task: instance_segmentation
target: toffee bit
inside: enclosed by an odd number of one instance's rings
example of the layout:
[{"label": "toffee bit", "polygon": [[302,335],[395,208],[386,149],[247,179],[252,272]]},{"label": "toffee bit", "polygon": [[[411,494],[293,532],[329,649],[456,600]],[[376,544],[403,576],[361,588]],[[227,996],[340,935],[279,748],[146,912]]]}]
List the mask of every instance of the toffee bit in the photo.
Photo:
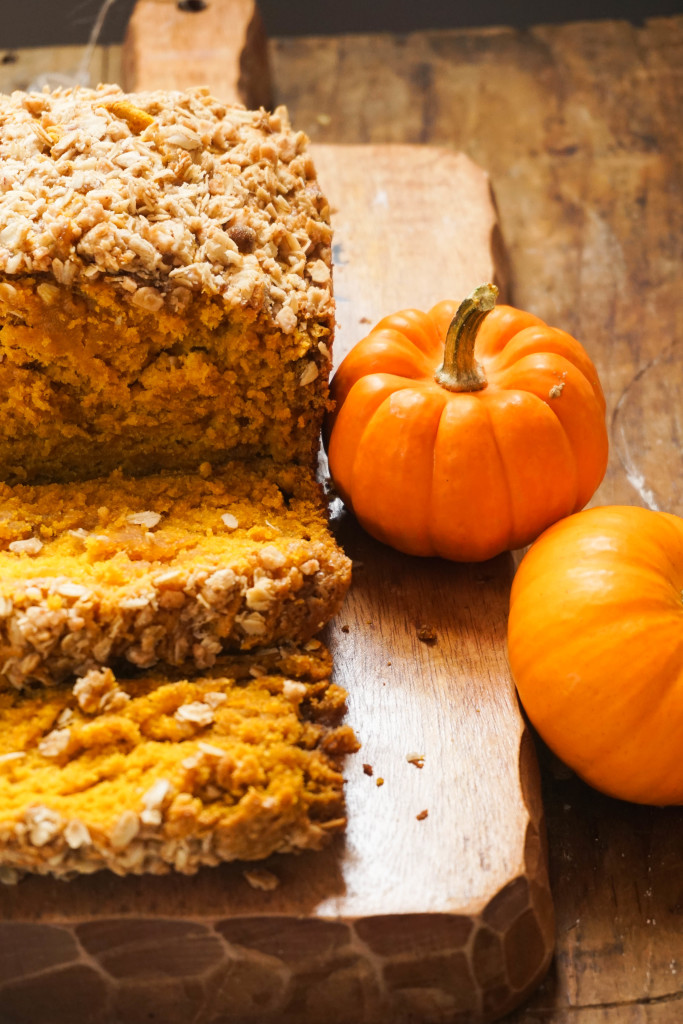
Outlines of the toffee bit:
[{"label": "toffee bit", "polygon": [[435,629],[431,626],[424,624],[417,627],[417,636],[420,641],[426,643],[435,643],[437,639],[437,634]]},{"label": "toffee bit", "polygon": [[251,227],[245,224],[237,223],[230,227],[227,232],[229,236],[235,243],[240,253],[248,254],[254,251],[257,241],[256,233]]},{"label": "toffee bit", "polygon": [[254,889],[267,892],[272,891],[278,888],[280,884],[280,879],[272,872],[264,868],[254,868],[243,871],[243,876],[250,886]]},{"label": "toffee bit", "polygon": [[416,820],[421,821],[427,818],[428,816],[428,810],[424,809],[416,815]]},{"label": "toffee bit", "polygon": [[362,767],[365,775],[372,777],[374,773],[374,770],[372,765],[368,763],[363,763]]}]

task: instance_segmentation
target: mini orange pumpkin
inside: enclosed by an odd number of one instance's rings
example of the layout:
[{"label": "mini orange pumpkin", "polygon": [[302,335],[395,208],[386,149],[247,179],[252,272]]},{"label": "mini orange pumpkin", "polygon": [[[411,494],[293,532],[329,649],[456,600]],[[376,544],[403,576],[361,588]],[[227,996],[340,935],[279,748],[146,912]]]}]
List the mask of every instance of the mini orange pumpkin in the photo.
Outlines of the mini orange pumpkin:
[{"label": "mini orange pumpkin", "polygon": [[533,725],[552,750],[591,785],[609,795],[636,802],[660,805],[683,804],[683,518],[638,507],[611,506],[585,510],[550,527],[525,554],[513,582],[508,629],[508,655],[520,699]]},{"label": "mini orange pumpkin", "polygon": [[330,472],[340,496],[371,535],[406,553],[475,562],[527,544],[551,523],[585,506],[605,474],[608,450],[604,398],[594,366],[579,343],[563,331],[548,326],[535,316],[508,306],[494,307],[497,289],[485,284],[459,305],[445,300],[426,313],[411,309],[386,317],[344,358],[330,386],[337,408],[326,424]]}]

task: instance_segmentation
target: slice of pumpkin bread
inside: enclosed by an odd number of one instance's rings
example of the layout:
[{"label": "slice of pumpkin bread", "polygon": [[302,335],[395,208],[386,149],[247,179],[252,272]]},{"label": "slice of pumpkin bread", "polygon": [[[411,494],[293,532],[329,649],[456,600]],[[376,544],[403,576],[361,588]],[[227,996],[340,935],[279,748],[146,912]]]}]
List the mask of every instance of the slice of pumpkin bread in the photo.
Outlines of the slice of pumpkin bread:
[{"label": "slice of pumpkin bread", "polygon": [[271,113],[222,104],[203,87],[183,92],[124,93],[115,85],[0,97],[0,479],[25,482],[60,481],[105,475],[118,467],[137,476],[167,468],[191,470],[202,462],[263,455],[313,465],[322,417],[327,404],[333,315],[329,207],[318,186],[304,133],[292,131],[284,107]]},{"label": "slice of pumpkin bread", "polygon": [[191,664],[196,672],[210,666],[224,649],[244,649],[276,643],[306,641],[337,612],[350,582],[350,562],[332,539],[320,490],[307,467],[278,464],[266,459],[249,463],[236,460],[214,471],[205,463],[196,474],[163,473],[135,479],[116,472],[106,478],[62,484],[0,486],[0,689],[60,680],[121,659],[142,669],[161,661],[171,665]]},{"label": "slice of pumpkin bread", "polygon": [[339,756],[358,748],[351,728],[337,725],[344,706],[345,692],[329,681],[330,656],[316,640],[307,649],[272,649],[234,658],[222,657],[208,673],[189,679],[156,671],[133,679],[117,679],[110,669],[92,670],[73,685],[0,693],[0,873],[7,882],[23,871],[64,876],[107,868],[117,873],[195,872],[198,867],[235,859],[254,860],[270,854],[320,848],[346,824]]}]

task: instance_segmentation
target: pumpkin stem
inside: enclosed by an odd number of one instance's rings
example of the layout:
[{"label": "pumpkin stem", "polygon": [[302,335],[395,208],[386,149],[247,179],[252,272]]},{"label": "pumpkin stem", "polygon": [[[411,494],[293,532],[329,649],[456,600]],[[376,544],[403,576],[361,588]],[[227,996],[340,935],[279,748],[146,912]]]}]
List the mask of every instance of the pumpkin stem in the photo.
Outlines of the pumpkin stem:
[{"label": "pumpkin stem", "polygon": [[436,381],[447,390],[455,392],[469,392],[484,389],[488,384],[482,368],[473,356],[477,333],[484,319],[494,307],[498,291],[494,284],[485,284],[475,289],[472,294],[461,303],[448,329],[446,338],[443,364],[435,374]]}]

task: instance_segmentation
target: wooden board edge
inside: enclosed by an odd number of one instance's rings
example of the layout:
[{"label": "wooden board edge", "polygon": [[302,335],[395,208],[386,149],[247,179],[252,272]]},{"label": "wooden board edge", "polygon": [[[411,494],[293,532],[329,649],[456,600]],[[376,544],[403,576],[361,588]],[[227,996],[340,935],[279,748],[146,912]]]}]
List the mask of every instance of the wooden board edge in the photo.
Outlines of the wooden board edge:
[{"label": "wooden board edge", "polygon": [[128,26],[122,52],[122,85],[129,92],[160,89],[174,90],[206,85],[216,97],[225,103],[240,103],[252,109],[272,106],[272,86],[266,33],[257,4],[251,0],[214,0],[202,9],[181,8],[172,0],[138,0]]}]

